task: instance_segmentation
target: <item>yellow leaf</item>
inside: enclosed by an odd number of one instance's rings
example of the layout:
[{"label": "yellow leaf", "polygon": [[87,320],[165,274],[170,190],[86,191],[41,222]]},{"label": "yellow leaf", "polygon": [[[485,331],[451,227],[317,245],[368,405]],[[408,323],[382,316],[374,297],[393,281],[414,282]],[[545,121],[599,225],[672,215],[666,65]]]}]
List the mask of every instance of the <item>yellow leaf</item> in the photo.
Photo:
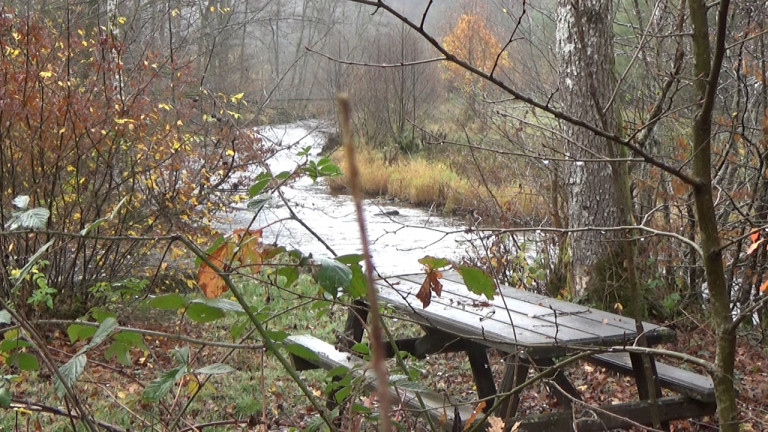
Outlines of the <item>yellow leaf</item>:
[{"label": "yellow leaf", "polygon": [[231,96],[231,101],[234,103],[236,103],[243,98],[244,94],[242,92],[235,95]]},{"label": "yellow leaf", "polygon": [[52,72],[46,71],[41,71],[39,74],[40,76],[44,78],[48,78],[52,76],[53,75]]},{"label": "yellow leaf", "polygon": [[125,24],[127,20],[126,17],[121,16],[117,18],[117,22],[120,24]]}]

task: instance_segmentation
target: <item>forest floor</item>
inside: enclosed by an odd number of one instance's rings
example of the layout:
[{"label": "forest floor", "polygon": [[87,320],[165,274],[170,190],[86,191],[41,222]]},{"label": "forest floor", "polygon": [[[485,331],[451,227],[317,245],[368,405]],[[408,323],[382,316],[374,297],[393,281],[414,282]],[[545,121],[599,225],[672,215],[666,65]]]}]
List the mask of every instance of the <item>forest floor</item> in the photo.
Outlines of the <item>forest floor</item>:
[{"label": "forest floor", "polygon": [[[89,355],[89,365],[77,385],[78,391],[96,418],[126,430],[188,431],[197,430],[219,431],[306,430],[317,414],[275,361],[260,350],[240,350],[233,353],[227,349],[215,347],[191,347],[190,356],[197,367],[223,361],[237,370],[231,374],[214,376],[209,382],[199,382],[192,374],[183,378],[163,401],[155,405],[142,401],[141,394],[147,384],[167,371],[177,366],[172,350],[184,344],[168,338],[144,336],[148,351],[133,351],[131,366],[120,365],[115,359],[105,359],[106,344]],[[35,402],[43,405],[27,404],[24,408],[4,412],[0,421],[0,431],[72,430],[66,416],[51,414],[51,408],[66,410],[64,402],[52,395],[50,376],[44,369],[37,373],[25,373],[14,389],[14,401],[21,406],[25,402]],[[768,431],[768,358],[764,342],[753,335],[743,335],[738,344],[737,370],[740,387],[742,431]],[[628,401],[637,395],[631,378],[585,363],[569,367],[567,372],[588,403],[601,404],[613,401]],[[436,391],[446,391],[458,399],[474,397],[474,389],[470,369],[464,354],[453,353],[429,358],[412,364],[421,370],[424,383]],[[227,340],[227,327],[220,324],[184,324],[173,313],[154,311],[152,315],[132,314],[120,319],[122,325],[182,334],[195,338]],[[678,323],[678,340],[662,347],[713,361],[714,336],[704,328]],[[279,326],[294,334],[309,333],[331,339],[345,315],[340,306],[321,319],[309,319]],[[536,384],[522,393],[520,411],[524,414],[539,413],[559,409],[557,401],[544,384]],[[70,343],[65,329],[52,326],[45,329],[53,355],[63,363],[80,347]],[[673,422],[673,431],[709,431],[718,430],[712,417]],[[306,383],[316,396],[325,397],[324,388],[327,377],[323,371],[302,372]],[[400,419],[406,430],[426,430],[425,423],[403,415]],[[495,375],[500,379],[502,362],[499,353],[491,352]],[[359,430],[375,430],[358,417],[353,422]],[[361,404],[370,403],[370,393],[353,393]]]}]

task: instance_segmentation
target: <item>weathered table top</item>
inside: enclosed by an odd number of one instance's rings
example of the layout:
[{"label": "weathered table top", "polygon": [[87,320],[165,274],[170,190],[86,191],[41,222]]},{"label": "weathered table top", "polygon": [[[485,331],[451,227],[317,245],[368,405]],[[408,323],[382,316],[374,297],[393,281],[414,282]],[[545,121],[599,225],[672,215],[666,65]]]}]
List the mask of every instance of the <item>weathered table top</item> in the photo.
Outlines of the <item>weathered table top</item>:
[{"label": "weathered table top", "polygon": [[[492,300],[472,293],[465,286],[460,275],[455,272],[445,272],[442,279],[443,289],[441,298],[433,294],[431,304],[424,309],[416,295],[426,275],[419,274],[390,277],[377,282],[380,301],[394,308],[420,324],[484,344],[509,353],[523,349],[530,358],[547,358],[563,354],[571,348],[587,346],[603,346],[632,345],[637,335],[634,319],[627,317],[505,286],[501,287]],[[674,337],[672,330],[649,323],[643,323],[648,342],[652,345]]]}]

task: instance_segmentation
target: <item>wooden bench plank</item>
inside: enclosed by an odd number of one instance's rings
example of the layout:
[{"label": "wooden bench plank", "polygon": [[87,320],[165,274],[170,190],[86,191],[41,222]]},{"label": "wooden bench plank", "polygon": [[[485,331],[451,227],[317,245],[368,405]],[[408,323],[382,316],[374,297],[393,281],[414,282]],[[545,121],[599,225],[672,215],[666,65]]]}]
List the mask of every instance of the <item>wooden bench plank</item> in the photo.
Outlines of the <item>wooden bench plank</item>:
[{"label": "wooden bench plank", "polygon": [[[305,358],[290,354],[297,369],[307,370],[307,364],[312,364],[319,368],[330,370],[339,367],[344,367],[356,377],[362,377],[367,388],[375,391],[376,383],[374,374],[365,361],[351,354],[339,351],[334,346],[312,336],[308,335],[291,335],[283,343],[301,346],[317,354],[317,358]],[[435,424],[446,430],[451,430],[454,419],[454,410],[456,406],[449,401],[444,395],[428,390],[420,390],[404,389],[394,384],[389,388],[389,392],[396,400],[394,406],[404,406],[412,410],[421,411],[425,410]],[[457,405],[458,411],[462,419],[466,420],[472,415],[473,409],[467,405]],[[391,376],[390,380],[406,379],[404,376]],[[420,401],[418,395],[424,403],[423,407]]]},{"label": "wooden bench plank", "polygon": [[[662,387],[672,390],[678,393],[703,402],[714,402],[715,398],[714,385],[712,379],[708,376],[702,375],[666,364],[657,361],[656,365],[659,381]],[[633,370],[629,354],[625,352],[619,352],[615,353],[605,353],[592,356],[591,361],[597,364],[622,373],[632,373]]]}]

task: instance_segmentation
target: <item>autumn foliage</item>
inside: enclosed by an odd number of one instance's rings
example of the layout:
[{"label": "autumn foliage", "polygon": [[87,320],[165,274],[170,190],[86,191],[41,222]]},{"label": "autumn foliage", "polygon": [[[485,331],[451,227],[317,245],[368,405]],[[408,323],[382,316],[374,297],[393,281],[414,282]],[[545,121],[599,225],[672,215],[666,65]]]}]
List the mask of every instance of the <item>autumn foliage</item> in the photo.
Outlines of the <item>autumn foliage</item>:
[{"label": "autumn foliage", "polygon": [[[477,12],[466,12],[460,16],[458,21],[448,35],[443,38],[442,44],[445,49],[457,56],[460,60],[464,61],[486,73],[494,73],[500,68],[509,64],[508,53],[502,51],[502,45],[490,30],[486,20]],[[464,91],[481,86],[484,82],[461,67],[453,63],[447,63],[445,76],[456,85]]]},{"label": "autumn foliage", "polygon": [[48,234],[25,234],[0,238],[0,249],[14,251],[13,259],[2,264],[5,274],[18,267],[45,242],[62,232],[78,233],[94,221],[109,216],[122,200],[120,211],[89,234],[101,239],[58,237],[49,252],[49,283],[78,302],[87,303],[94,283],[134,274],[151,247],[135,237],[183,232],[202,237],[208,233],[201,227],[223,203],[217,192],[250,163],[259,163],[264,153],[260,140],[251,132],[240,129],[224,107],[238,101],[237,96],[213,95],[202,89],[191,62],[124,43],[115,33],[89,21],[74,8],[67,23],[59,16],[20,15],[9,9],[0,14],[0,201],[0,225],[5,225],[15,196],[31,195],[30,207],[49,208]]}]

